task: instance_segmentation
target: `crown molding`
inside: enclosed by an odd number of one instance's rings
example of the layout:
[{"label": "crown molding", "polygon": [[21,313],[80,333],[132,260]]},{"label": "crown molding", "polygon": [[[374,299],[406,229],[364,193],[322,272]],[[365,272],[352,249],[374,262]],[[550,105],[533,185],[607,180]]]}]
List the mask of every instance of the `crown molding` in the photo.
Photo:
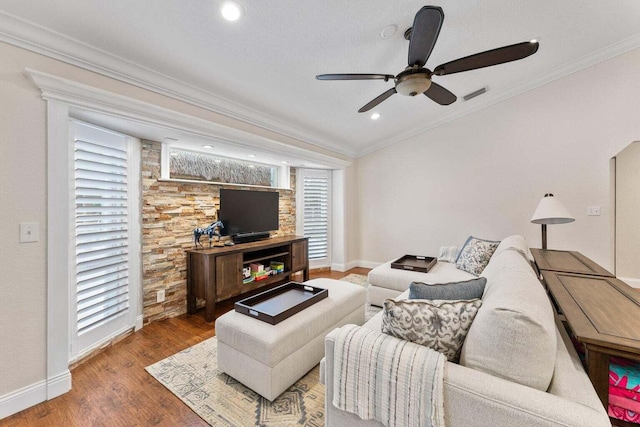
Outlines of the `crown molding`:
[{"label": "crown molding", "polygon": [[422,126],[400,134],[393,138],[375,141],[370,144],[364,149],[354,153],[353,157],[361,157],[397,143],[403,142],[421,135],[432,129],[518,95],[549,83],[581,70],[597,64],[640,47],[640,33],[631,37],[568,63],[524,84],[498,92],[488,92],[489,96],[479,98],[449,113],[442,114]]},{"label": "crown molding", "polygon": [[172,129],[186,132],[198,137],[222,139],[235,145],[254,148],[276,152],[285,152],[322,163],[334,168],[340,169],[346,167],[351,163],[350,159],[325,154],[289,144],[248,131],[223,125],[173,110],[97,88],[31,69],[26,69],[25,73],[41,91],[43,99],[63,102],[73,108],[77,108],[152,125],[165,129]]},{"label": "crown molding", "polygon": [[447,113],[441,114],[420,126],[399,134],[392,138],[379,139],[368,144],[363,149],[350,149],[347,145],[320,138],[316,135],[267,114],[187,83],[145,67],[14,16],[0,11],[0,41],[124,82],[228,117],[270,132],[336,153],[338,157],[358,158],[384,148],[419,136],[432,129],[553,81],[616,56],[640,47],[640,33],[634,36],[594,52],[589,55],[568,63],[524,84],[498,92],[491,92]]},{"label": "crown molding", "polygon": [[150,69],[82,42],[4,12],[0,10],[0,41],[103,75],[128,84],[199,107],[286,137],[296,139],[302,142],[349,157],[353,154],[348,148],[333,141],[321,138],[296,126],[278,119],[268,114],[185,82]]}]

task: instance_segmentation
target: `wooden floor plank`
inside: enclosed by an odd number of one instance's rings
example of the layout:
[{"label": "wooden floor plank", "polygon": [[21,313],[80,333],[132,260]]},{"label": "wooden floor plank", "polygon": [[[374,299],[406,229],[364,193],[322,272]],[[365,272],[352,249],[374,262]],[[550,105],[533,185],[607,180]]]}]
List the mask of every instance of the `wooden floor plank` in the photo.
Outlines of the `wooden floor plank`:
[{"label": "wooden floor plank", "polygon": [[[27,426],[61,426],[68,427],[83,426],[208,426],[193,411],[145,371],[145,367],[215,335],[214,324],[205,322],[202,310],[194,315],[185,315],[150,323],[143,328],[77,366],[72,371],[72,390],[61,396],[34,406],[0,421],[0,426],[22,427]],[[324,271],[310,273],[311,278],[325,277],[339,279],[349,274],[367,274],[369,269],[357,268],[346,272]],[[217,314],[233,309],[233,300],[216,304]]]}]

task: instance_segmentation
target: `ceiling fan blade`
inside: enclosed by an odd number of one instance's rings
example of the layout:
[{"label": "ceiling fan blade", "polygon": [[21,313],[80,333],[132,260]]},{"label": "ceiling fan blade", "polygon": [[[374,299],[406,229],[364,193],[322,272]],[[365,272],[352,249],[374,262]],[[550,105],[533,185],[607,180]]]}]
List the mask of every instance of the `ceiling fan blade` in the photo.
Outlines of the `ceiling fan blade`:
[{"label": "ceiling fan blade", "polygon": [[432,81],[430,86],[428,90],[424,92],[426,96],[435,102],[441,105],[449,105],[456,101],[458,97],[451,92],[445,88],[439,85]]},{"label": "ceiling fan blade", "polygon": [[424,6],[419,10],[415,16],[411,32],[408,57],[408,66],[418,65],[420,67],[424,66],[432,51],[438,37],[444,18],[444,14],[441,8],[436,6]]},{"label": "ceiling fan blade", "polygon": [[395,77],[394,75],[382,74],[322,74],[316,76],[316,79],[321,80],[363,80],[382,79],[386,81],[390,79],[394,79]]},{"label": "ceiling fan blade", "polygon": [[358,110],[359,113],[367,112],[394,94],[397,93],[395,87],[390,89],[378,96]]},{"label": "ceiling fan blade", "polygon": [[462,58],[440,65],[434,69],[433,75],[445,75],[472,70],[491,66],[522,59],[534,54],[538,50],[539,42],[523,42],[479,53]]}]

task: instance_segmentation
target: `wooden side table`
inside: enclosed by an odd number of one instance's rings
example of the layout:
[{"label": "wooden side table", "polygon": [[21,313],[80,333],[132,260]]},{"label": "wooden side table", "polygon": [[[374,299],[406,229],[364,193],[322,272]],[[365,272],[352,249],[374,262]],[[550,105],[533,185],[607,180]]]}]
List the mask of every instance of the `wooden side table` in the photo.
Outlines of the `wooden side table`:
[{"label": "wooden side table", "polygon": [[[640,293],[615,277],[609,272],[577,252],[547,251],[532,248],[533,255],[558,316],[572,331],[576,338],[585,347],[588,375],[605,408],[608,409],[609,360],[612,355],[640,361]],[[612,419],[616,426],[632,426],[632,424]],[[589,274],[575,272],[575,270],[589,270]],[[569,271],[562,271],[565,260]]]}]

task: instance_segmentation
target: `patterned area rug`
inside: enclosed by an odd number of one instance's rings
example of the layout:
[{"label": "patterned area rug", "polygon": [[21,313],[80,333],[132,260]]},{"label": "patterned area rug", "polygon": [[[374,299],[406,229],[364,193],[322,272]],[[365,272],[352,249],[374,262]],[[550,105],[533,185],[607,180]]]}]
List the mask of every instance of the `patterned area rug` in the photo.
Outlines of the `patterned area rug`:
[{"label": "patterned area rug", "polygon": [[[357,284],[366,287],[368,286],[368,278],[366,275],[354,274],[350,274],[339,280],[350,282],[349,283]],[[367,302],[365,309],[365,321],[369,320],[377,313],[382,310],[380,307],[372,306]]]},{"label": "patterned area rug", "polygon": [[146,368],[150,374],[185,403],[205,421],[212,426],[236,427],[247,426],[283,427],[288,426],[324,426],[324,386],[318,382],[319,366],[317,366],[275,400],[271,402],[217,369],[217,338],[213,337]]},{"label": "patterned area rug", "polygon": [[[213,426],[235,427],[250,426],[278,427],[301,426],[319,427],[324,426],[324,385],[319,383],[319,366],[315,367],[274,401],[270,402],[224,373],[217,368],[217,338],[213,337],[154,364],[145,369],[150,374],[186,404],[207,423]],[[367,287],[367,276],[351,274],[341,280]],[[367,307],[367,319],[380,309]]]}]

